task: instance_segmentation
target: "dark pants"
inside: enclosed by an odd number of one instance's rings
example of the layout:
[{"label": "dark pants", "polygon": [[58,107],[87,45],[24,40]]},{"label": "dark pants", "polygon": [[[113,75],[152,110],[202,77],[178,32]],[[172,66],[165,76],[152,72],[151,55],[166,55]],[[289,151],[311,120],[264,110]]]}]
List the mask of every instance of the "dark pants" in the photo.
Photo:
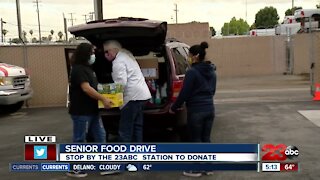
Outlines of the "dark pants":
[{"label": "dark pants", "polygon": [[121,110],[121,114],[119,126],[119,141],[122,142],[142,142],[143,140],[143,112],[144,106],[146,101],[129,101]]},{"label": "dark pants", "polygon": [[71,117],[73,121],[73,142],[78,142],[76,143],[85,142],[86,140],[86,135],[90,136],[92,138],[93,142],[105,143],[106,141],[105,136],[106,138],[106,133],[99,115],[90,115],[86,116],[82,115],[71,115]]},{"label": "dark pants", "polygon": [[209,143],[210,141],[210,136],[214,118],[214,111],[209,111],[207,112],[188,112],[187,115],[187,125],[189,136],[189,141],[192,142],[205,142]]}]

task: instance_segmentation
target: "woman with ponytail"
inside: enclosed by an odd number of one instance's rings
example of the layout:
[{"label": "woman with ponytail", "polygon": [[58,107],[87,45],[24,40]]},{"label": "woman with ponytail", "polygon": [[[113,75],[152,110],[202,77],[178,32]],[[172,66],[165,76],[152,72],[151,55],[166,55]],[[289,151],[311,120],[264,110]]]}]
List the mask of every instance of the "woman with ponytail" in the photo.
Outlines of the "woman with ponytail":
[{"label": "woman with ponytail", "polygon": [[[197,143],[201,142],[208,143],[210,142],[210,136],[214,118],[215,116],[215,110],[213,100],[213,96],[215,95],[216,87],[216,79],[215,66],[208,61],[206,61],[206,50],[208,47],[208,42],[202,42],[201,44],[192,46],[189,50],[189,61],[192,67],[186,73],[184,81],[183,86],[175,103],[170,107],[170,113],[174,113],[181,107],[184,102],[186,102],[187,112],[187,124],[189,139],[189,141]],[[201,176],[203,174],[200,172],[184,172],[184,175],[188,176],[197,177]]]}]

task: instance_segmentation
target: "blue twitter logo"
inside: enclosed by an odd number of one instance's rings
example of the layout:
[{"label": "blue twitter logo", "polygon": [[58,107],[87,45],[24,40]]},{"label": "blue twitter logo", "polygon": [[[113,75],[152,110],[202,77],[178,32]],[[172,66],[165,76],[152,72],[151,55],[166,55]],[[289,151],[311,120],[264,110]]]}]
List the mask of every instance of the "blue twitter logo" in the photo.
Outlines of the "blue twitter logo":
[{"label": "blue twitter logo", "polygon": [[47,146],[34,146],[34,159],[47,159]]}]

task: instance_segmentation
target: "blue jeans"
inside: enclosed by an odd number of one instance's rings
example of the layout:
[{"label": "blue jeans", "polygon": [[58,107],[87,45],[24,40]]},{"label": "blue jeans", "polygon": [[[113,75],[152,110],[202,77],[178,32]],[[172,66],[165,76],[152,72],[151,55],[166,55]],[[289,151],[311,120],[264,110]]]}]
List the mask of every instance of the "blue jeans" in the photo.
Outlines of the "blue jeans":
[{"label": "blue jeans", "polygon": [[99,115],[90,115],[86,116],[82,115],[71,115],[71,117],[73,121],[73,142],[77,142],[81,143],[86,141],[86,137],[87,133],[94,139],[94,142],[105,143],[106,141],[106,133]]},{"label": "blue jeans", "polygon": [[142,142],[143,140],[143,111],[145,103],[145,101],[129,101],[121,110],[121,114],[119,126],[119,142]]},{"label": "blue jeans", "polygon": [[214,118],[214,111],[210,111],[206,112],[188,112],[187,115],[187,125],[189,136],[189,141],[192,142],[203,142],[210,143],[210,136]]}]

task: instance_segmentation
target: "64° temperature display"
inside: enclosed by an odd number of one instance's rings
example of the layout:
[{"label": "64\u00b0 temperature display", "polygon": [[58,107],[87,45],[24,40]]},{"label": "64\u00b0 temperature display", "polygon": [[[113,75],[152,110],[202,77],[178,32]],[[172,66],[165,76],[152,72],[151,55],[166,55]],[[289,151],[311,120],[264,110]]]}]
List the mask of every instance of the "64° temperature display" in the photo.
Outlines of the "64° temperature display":
[{"label": "64\u00b0 temperature display", "polygon": [[297,163],[262,163],[262,171],[265,172],[290,172],[299,171],[299,164]]}]

